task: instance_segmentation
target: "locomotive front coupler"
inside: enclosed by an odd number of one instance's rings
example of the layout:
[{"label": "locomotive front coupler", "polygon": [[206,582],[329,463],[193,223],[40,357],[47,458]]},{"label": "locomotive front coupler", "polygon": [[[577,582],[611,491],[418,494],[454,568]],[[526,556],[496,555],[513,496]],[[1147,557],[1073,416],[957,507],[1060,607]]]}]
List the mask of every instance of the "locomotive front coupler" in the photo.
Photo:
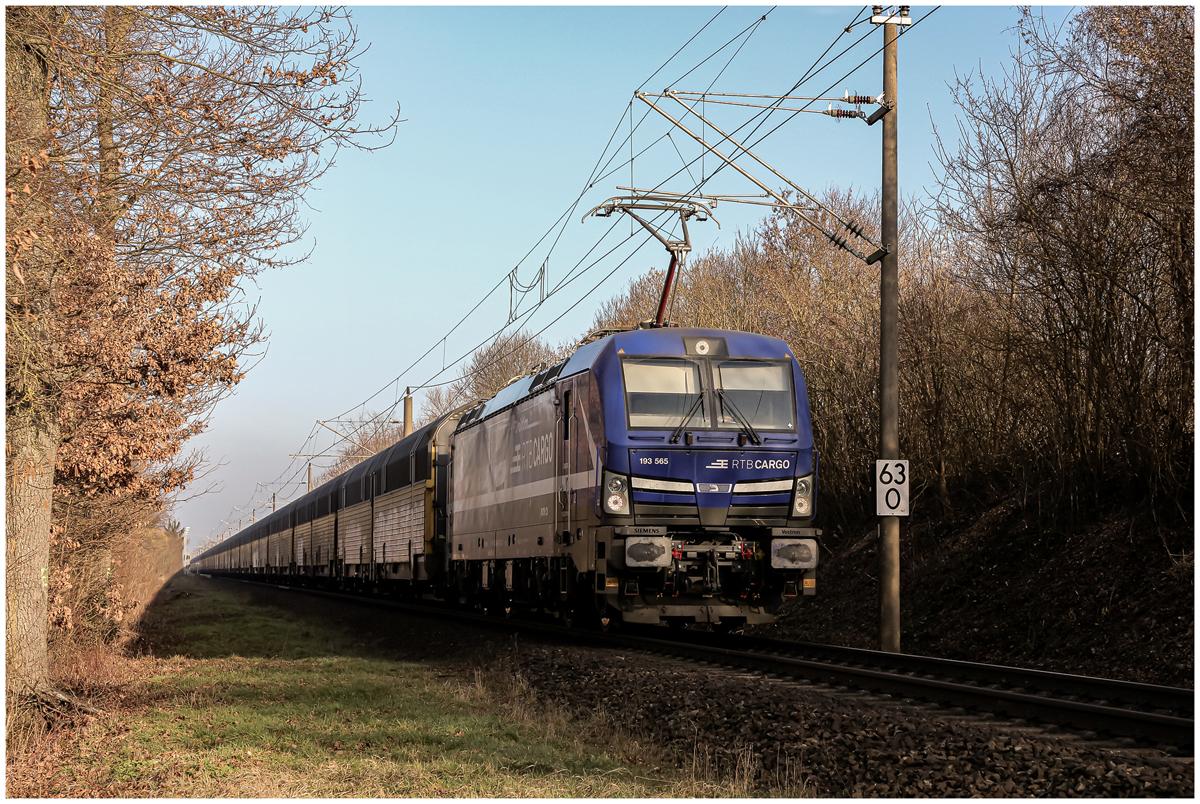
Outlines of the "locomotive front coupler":
[{"label": "locomotive front coupler", "polygon": [[608,563],[619,569],[653,571],[668,569],[678,570],[686,568],[728,567],[741,572],[751,560],[764,557],[759,542],[729,531],[681,531],[669,532],[665,526],[614,528],[612,547]]}]

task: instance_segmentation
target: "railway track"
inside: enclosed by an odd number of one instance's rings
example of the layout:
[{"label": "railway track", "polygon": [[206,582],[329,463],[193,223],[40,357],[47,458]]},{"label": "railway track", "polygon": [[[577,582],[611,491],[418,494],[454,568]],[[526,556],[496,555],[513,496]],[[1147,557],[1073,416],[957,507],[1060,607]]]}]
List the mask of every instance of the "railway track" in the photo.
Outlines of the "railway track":
[{"label": "railway track", "polygon": [[1000,715],[1159,746],[1170,753],[1191,755],[1194,750],[1194,690],[928,657],[749,637],[719,637],[708,633],[682,631],[662,639],[643,636],[605,637],[624,647],[642,646],[652,651],[789,678],[793,678]]},{"label": "railway track", "polygon": [[741,635],[720,635],[692,629],[633,629],[612,633],[565,628],[555,623],[494,616],[419,603],[403,602],[284,586],[301,592],[352,599],[370,606],[459,619],[580,644],[642,651],[779,677],[933,703],[979,713],[986,712],[1039,724],[1051,724],[1095,738],[1116,740],[1122,744],[1152,746],[1178,756],[1191,756],[1194,751],[1194,690],[921,656],[794,642]]}]

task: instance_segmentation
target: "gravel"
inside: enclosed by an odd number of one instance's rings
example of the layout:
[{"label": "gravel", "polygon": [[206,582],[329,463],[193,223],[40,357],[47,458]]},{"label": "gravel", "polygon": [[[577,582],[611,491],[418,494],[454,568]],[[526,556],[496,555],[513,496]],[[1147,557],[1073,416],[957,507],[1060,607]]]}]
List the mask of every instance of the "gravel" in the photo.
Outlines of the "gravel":
[{"label": "gravel", "polygon": [[1120,796],[1193,797],[1194,761],[1172,757],[1160,750],[1132,749],[1032,727],[1017,721],[992,721],[964,713],[850,691],[750,675],[745,672],[641,654],[585,648],[523,645],[508,656],[530,686],[561,705],[602,713],[630,732],[646,734],[691,753],[699,751],[732,769],[749,758],[764,783],[787,777],[799,781],[810,795],[844,797],[952,796],[1025,797],[1035,796],[1078,797]]},{"label": "gravel", "polygon": [[678,748],[682,757],[704,759],[712,768],[755,772],[765,788],[786,782],[812,796],[933,797],[1099,797],[1103,796],[1194,797],[1194,760],[1151,749],[1136,749],[998,719],[852,691],[758,676],[746,672],[636,652],[546,644],[508,633],[501,624],[489,627],[383,610],[348,600],[321,598],[286,590],[252,586],[251,602],[279,607],[298,618],[322,618],[361,635],[360,652],[397,660],[432,662],[469,675],[480,668],[517,674],[535,693],[568,709],[603,715],[620,728]]}]

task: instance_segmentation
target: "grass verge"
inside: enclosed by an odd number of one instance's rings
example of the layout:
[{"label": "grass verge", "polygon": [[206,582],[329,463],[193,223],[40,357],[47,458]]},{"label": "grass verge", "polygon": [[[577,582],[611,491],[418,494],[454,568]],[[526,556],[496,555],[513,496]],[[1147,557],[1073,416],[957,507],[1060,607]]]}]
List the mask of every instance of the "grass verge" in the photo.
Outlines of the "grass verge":
[{"label": "grass verge", "polygon": [[172,582],[173,598],[161,606],[159,628],[173,640],[175,655],[142,657],[126,664],[124,677],[93,698],[108,714],[51,733],[36,745],[8,758],[7,793],[13,797],[107,796],[212,797],[728,797],[801,792],[784,781],[770,790],[753,789],[752,761],[725,770],[639,741],[602,720],[577,717],[539,703],[517,674],[498,668],[464,670],[360,656],[345,631],[293,619],[284,611],[245,604],[248,594],[185,577]]}]

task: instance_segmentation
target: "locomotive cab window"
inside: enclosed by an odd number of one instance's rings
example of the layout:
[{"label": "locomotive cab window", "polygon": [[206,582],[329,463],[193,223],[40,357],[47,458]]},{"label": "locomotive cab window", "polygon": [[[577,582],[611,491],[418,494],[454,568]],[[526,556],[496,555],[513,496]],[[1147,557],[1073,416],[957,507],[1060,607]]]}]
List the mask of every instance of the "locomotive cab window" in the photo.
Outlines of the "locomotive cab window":
[{"label": "locomotive cab window", "polygon": [[714,385],[719,390],[716,406],[719,429],[740,427],[739,418],[746,419],[755,430],[780,431],[795,431],[794,387],[791,366],[784,362],[742,359],[715,362],[713,367]]},{"label": "locomotive cab window", "polygon": [[715,357],[682,358],[664,357],[632,357],[622,360],[628,427],[633,428],[673,429],[685,424],[688,429],[741,429],[746,421],[754,430],[796,432],[794,379],[790,362],[782,360]]},{"label": "locomotive cab window", "polygon": [[690,424],[700,428],[709,427],[707,407],[703,394],[700,365],[692,360],[669,357],[629,358],[622,362],[629,427],[635,428],[676,428],[690,415]]}]

